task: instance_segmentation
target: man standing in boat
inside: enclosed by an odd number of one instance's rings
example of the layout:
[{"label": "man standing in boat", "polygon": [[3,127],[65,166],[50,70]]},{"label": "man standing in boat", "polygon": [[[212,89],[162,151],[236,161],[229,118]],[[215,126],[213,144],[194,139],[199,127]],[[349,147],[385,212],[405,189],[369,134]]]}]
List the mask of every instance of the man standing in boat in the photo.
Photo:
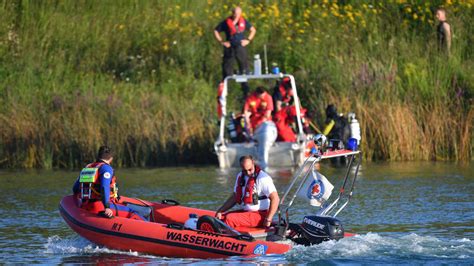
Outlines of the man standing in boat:
[{"label": "man standing in boat", "polygon": [[266,92],[265,88],[260,86],[256,90],[253,94],[249,96],[245,103],[243,110],[246,126],[250,136],[252,139],[257,141],[257,150],[258,160],[262,169],[266,170],[268,163],[268,154],[270,148],[276,140],[278,134],[275,124],[272,120],[273,100],[271,96]]},{"label": "man standing in boat", "polygon": [[[225,223],[234,228],[239,227],[269,227],[278,208],[279,201],[279,197],[271,176],[259,168],[255,163],[251,155],[240,157],[241,172],[237,174],[236,180],[233,193],[220,208],[216,211],[216,217],[223,220]],[[241,205],[241,210],[229,212],[222,214],[237,204]]]},{"label": "man standing in boat", "polygon": [[137,219],[145,219],[128,207],[119,203],[118,189],[117,186],[113,168],[111,166],[113,159],[113,155],[111,149],[107,146],[101,146],[98,151],[97,160],[93,163],[88,164],[81,172],[73,187],[73,193],[81,199],[81,207],[90,211],[97,212],[102,215],[109,218],[114,217],[114,212],[111,208],[112,206],[115,211],[115,215],[128,218]]},{"label": "man standing in boat", "polygon": [[[256,33],[256,28],[242,16],[242,8],[238,6],[232,10],[232,15],[221,22],[214,28],[214,35],[216,39],[224,48],[223,61],[222,66],[223,80],[228,76],[233,75],[233,69],[234,57],[237,61],[240,74],[248,74],[249,69],[246,46],[252,41]],[[242,88],[245,99],[249,91],[248,83],[242,83]],[[226,41],[223,40],[220,34],[221,32],[225,32],[226,37]],[[247,38],[244,34],[246,30],[250,31],[250,32]]]}]

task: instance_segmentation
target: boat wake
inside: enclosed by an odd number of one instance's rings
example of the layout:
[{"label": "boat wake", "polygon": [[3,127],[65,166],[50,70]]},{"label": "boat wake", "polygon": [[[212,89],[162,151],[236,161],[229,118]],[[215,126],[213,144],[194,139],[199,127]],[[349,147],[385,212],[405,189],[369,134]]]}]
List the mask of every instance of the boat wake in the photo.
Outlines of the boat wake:
[{"label": "boat wake", "polygon": [[[465,264],[471,264],[474,260],[474,241],[466,238],[445,240],[430,236],[420,236],[416,234],[412,234],[401,236],[383,236],[376,233],[363,234],[337,241],[331,240],[315,246],[294,245],[291,251],[283,255],[270,255],[258,257],[233,257],[223,260],[215,260],[215,262],[243,261],[252,262],[285,263],[307,263],[314,262],[349,263],[353,262],[364,263],[382,263],[388,260],[393,263],[404,262],[408,259],[412,262],[431,262]],[[197,259],[175,259],[146,255],[131,251],[120,251],[98,246],[81,237],[62,238],[58,236],[50,236],[45,246],[45,253],[52,254],[66,254],[71,257],[66,262],[80,262],[89,257],[95,261],[99,260],[103,262],[174,262],[178,263],[189,262],[197,262],[202,261]]]},{"label": "boat wake", "polygon": [[154,256],[141,254],[137,252],[131,251],[122,251],[110,249],[96,245],[83,238],[79,236],[75,236],[70,238],[62,238],[56,235],[54,236],[48,237],[47,243],[45,245],[45,253],[52,254],[82,254],[80,255],[89,254],[117,254],[133,256],[147,257],[152,258],[157,258]]},{"label": "boat wake", "polygon": [[466,238],[460,239],[443,240],[430,236],[420,236],[416,234],[412,234],[401,236],[384,236],[374,233],[363,234],[337,241],[328,241],[316,246],[307,247],[298,245],[285,255],[287,260],[291,262],[302,263],[317,261],[343,261],[345,262],[353,260],[359,262],[363,261],[369,263],[386,262],[388,258],[390,262],[395,262],[398,260],[402,262],[409,258],[412,261],[447,261],[463,263],[474,259],[474,241]]}]

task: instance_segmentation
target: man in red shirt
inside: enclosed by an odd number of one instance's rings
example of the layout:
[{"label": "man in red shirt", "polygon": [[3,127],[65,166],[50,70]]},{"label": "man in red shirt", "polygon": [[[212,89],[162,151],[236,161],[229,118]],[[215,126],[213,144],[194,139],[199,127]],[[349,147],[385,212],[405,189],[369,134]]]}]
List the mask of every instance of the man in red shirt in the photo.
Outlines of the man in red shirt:
[{"label": "man in red shirt", "polygon": [[256,90],[252,95],[247,98],[244,107],[244,113],[246,125],[250,135],[253,139],[257,141],[257,154],[261,168],[266,170],[268,162],[268,153],[270,148],[277,138],[277,128],[272,120],[273,102],[272,97],[266,92],[265,88],[260,86]]},{"label": "man in red shirt", "polygon": [[256,91],[249,96],[246,101],[244,106],[244,110],[245,120],[251,135],[253,136],[253,134],[258,127],[265,121],[271,121],[272,117],[271,115],[273,110],[273,102],[272,97],[268,94],[264,88],[260,86],[256,90]]}]

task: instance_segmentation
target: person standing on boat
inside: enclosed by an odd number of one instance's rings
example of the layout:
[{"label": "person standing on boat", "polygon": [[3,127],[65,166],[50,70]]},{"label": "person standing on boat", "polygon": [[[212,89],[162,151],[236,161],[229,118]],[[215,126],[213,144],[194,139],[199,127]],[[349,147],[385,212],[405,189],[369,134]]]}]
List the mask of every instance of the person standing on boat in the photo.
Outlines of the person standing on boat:
[{"label": "person standing on boat", "polygon": [[[240,74],[248,74],[249,69],[246,46],[252,41],[256,33],[256,29],[250,22],[243,18],[241,7],[237,6],[232,11],[232,15],[221,22],[214,28],[214,35],[216,39],[224,48],[222,68],[223,80],[228,76],[233,75],[233,67],[234,59],[236,59],[239,67]],[[245,99],[247,97],[249,90],[248,84],[244,82],[241,84]],[[226,40],[223,40],[220,34],[221,32],[225,32]],[[245,36],[245,31],[250,31],[248,37]]]},{"label": "person standing on boat", "polygon": [[451,44],[451,29],[450,25],[447,21],[446,10],[441,8],[436,10],[436,17],[439,22],[437,29],[438,45],[438,49],[441,51],[446,51],[449,55]]},{"label": "person standing on boat", "polygon": [[114,173],[114,169],[110,165],[113,160],[113,155],[111,149],[107,146],[101,146],[99,149],[96,161],[87,165],[81,172],[73,187],[73,193],[81,199],[81,207],[92,212],[97,212],[102,215],[110,218],[114,216],[114,212],[111,207],[115,210],[115,215],[128,218],[139,219],[146,220],[128,207],[119,202],[118,189]]},{"label": "person standing on boat", "polygon": [[246,126],[250,137],[257,142],[257,154],[260,165],[262,169],[266,169],[268,164],[268,154],[270,148],[276,140],[278,134],[276,126],[272,119],[273,103],[273,99],[266,91],[264,87],[259,86],[253,94],[248,97],[245,103],[243,110]]},{"label": "person standing on boat", "polygon": [[[215,216],[219,219],[222,219],[225,223],[234,228],[239,227],[270,227],[272,222],[273,217],[278,209],[278,205],[280,200],[271,176],[259,168],[255,163],[252,156],[248,155],[240,157],[241,172],[237,174],[236,180],[233,193],[217,211]],[[241,210],[224,213],[237,204],[241,206]]]}]

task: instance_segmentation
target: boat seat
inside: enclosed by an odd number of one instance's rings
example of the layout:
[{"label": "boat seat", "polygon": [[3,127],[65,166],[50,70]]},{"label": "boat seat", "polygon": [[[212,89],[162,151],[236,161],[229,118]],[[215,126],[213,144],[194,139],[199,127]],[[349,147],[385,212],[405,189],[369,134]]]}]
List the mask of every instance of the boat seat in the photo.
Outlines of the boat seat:
[{"label": "boat seat", "polygon": [[234,229],[241,233],[245,233],[250,235],[255,238],[264,238],[269,234],[267,233],[272,233],[275,231],[273,227],[268,228],[256,227],[257,228],[251,227],[238,227]]}]

